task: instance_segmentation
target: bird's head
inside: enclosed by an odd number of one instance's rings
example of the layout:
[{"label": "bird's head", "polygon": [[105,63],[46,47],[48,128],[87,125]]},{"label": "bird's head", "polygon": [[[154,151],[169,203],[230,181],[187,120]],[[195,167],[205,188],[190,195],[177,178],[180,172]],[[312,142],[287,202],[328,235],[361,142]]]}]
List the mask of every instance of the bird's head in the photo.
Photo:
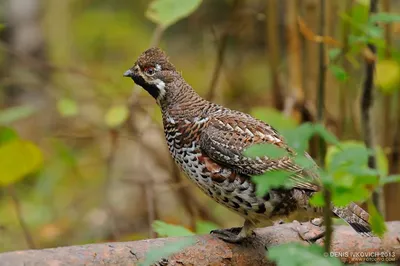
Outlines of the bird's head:
[{"label": "bird's head", "polygon": [[166,87],[168,83],[172,82],[175,75],[176,71],[175,67],[169,62],[168,58],[164,52],[159,48],[150,48],[141,54],[133,66],[124,73],[124,77],[130,77],[137,84],[142,87],[152,95],[158,102],[162,100],[166,93]]}]

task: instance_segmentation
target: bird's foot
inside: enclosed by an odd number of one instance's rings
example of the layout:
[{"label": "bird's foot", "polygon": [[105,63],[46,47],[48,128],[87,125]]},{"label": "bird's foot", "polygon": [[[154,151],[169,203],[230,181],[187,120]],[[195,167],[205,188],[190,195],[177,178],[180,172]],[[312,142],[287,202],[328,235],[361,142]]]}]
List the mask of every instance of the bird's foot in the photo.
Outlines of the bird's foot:
[{"label": "bird's foot", "polygon": [[296,230],[299,235],[303,240],[308,242],[309,243],[313,243],[320,239],[325,235],[325,230],[323,226],[322,228],[320,221],[313,221],[320,218],[316,218],[311,221],[312,227],[309,225],[304,225],[298,222],[299,221],[294,221],[294,222],[299,224],[296,226]]},{"label": "bird's foot", "polygon": [[210,232],[211,234],[216,236],[220,239],[230,243],[239,243],[243,241],[243,240],[247,238],[247,236],[243,234],[241,234],[242,230],[242,228],[240,227],[233,227],[235,228],[223,229],[217,229],[213,230]]}]

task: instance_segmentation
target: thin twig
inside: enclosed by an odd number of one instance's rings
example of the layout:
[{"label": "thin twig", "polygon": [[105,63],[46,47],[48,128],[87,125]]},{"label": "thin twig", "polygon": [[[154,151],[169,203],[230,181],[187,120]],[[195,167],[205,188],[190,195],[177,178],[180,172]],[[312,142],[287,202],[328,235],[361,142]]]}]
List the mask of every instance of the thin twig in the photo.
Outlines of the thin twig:
[{"label": "thin twig", "polygon": [[210,101],[214,99],[216,92],[216,88],[221,72],[225,57],[227,44],[228,43],[228,39],[231,33],[231,27],[230,27],[234,19],[235,13],[239,4],[240,0],[235,0],[232,6],[232,9],[230,17],[228,24],[228,26],[224,31],[218,43],[216,64],[214,68],[207,95],[206,94],[206,99]]},{"label": "thin twig", "polygon": [[[324,120],[324,113],[325,91],[326,70],[325,65],[325,45],[322,41],[319,45],[319,72],[317,90],[317,120],[322,124]],[[319,31],[321,36],[323,35],[325,28],[325,0],[320,0],[320,27]],[[318,154],[319,158],[319,163],[323,165],[323,160],[325,153],[325,143],[322,138],[319,138],[319,150]]]},{"label": "thin twig", "polygon": [[[367,148],[372,149],[374,148],[374,140],[372,124],[370,114],[372,108],[373,102],[374,73],[375,67],[375,60],[365,60],[365,79],[363,83],[363,87],[361,99],[361,121],[362,129],[364,136],[364,141]],[[378,193],[374,190],[372,197],[373,203],[377,208],[380,213],[382,213],[382,210]],[[369,11],[370,15],[377,12],[378,0],[370,0],[370,7]],[[375,169],[376,167],[376,160],[374,154],[369,154],[368,159],[368,167]],[[368,48],[375,56],[376,52],[376,47],[372,43],[368,43]]]},{"label": "thin twig", "polygon": [[[317,93],[317,118],[320,123],[323,123],[324,119],[324,110],[325,88],[326,73],[325,64],[325,45],[322,41],[319,45],[319,71]],[[323,192],[325,206],[324,204],[324,211],[323,209],[325,226],[326,227],[324,244],[325,252],[329,253],[331,244],[332,232],[331,207],[331,193],[328,187],[324,187]],[[324,35],[325,25],[325,0],[320,0],[320,26],[319,33],[322,37]],[[325,143],[321,137],[319,137],[319,145],[318,156],[319,162],[321,166],[323,165],[326,148]]]},{"label": "thin twig", "polygon": [[[340,84],[340,87],[338,91],[341,105],[339,109],[341,119],[340,128],[338,131],[341,136],[343,136],[347,133],[349,121],[348,115],[349,113],[349,108],[348,93],[346,89],[350,86],[350,82],[347,80]],[[349,39],[350,27],[343,27],[342,38],[343,46],[341,54],[346,54],[349,48]],[[345,56],[341,56],[342,66],[346,73],[349,73],[350,69],[350,65],[348,61]],[[352,4],[353,6],[353,1],[347,1],[346,3],[345,10],[346,14],[351,12]]]},{"label": "thin twig", "polygon": [[157,219],[157,217],[155,207],[155,199],[154,188],[153,184],[154,184],[153,180],[149,180],[151,181],[147,182],[143,185],[145,193],[146,201],[147,205],[147,209],[149,228],[149,237],[152,238],[156,238],[157,236],[152,227],[153,222]]},{"label": "thin twig", "polygon": [[206,94],[206,99],[210,101],[214,99],[216,92],[216,87],[221,71],[224,60],[228,37],[229,34],[225,31],[222,36],[218,43],[217,58],[215,67],[212,76],[207,95]]},{"label": "thin twig", "polygon": [[[117,130],[113,129],[109,130],[110,150],[108,156],[106,160],[106,174],[103,191],[104,189],[104,195],[107,195],[107,193],[110,187],[111,183],[111,177],[113,173],[113,168],[115,159],[115,155],[118,147],[119,134]],[[115,216],[114,210],[109,201],[108,197],[104,197],[105,201],[105,205],[106,211],[108,214],[109,219],[111,228],[111,232],[113,239],[118,239],[119,235],[118,231],[116,227],[115,219],[116,215]]]},{"label": "thin twig", "polygon": [[31,249],[36,249],[36,245],[35,244],[31,233],[23,217],[21,206],[19,199],[13,186],[11,184],[8,188],[8,192],[13,202],[18,220],[28,246]]},{"label": "thin twig", "polygon": [[150,43],[150,47],[155,47],[159,46],[162,37],[165,31],[165,27],[159,24],[158,24],[153,33],[151,42]]}]

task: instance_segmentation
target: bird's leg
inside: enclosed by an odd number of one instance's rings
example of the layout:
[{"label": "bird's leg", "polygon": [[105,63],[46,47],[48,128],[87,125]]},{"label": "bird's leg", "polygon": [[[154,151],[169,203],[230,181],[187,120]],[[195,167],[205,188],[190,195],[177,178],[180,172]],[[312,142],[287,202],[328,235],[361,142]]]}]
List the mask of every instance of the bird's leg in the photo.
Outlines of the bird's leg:
[{"label": "bird's leg", "polygon": [[227,229],[220,229],[212,230],[210,233],[227,242],[232,243],[239,243],[241,242],[248,237],[254,235],[253,231],[254,227],[252,223],[248,220],[245,220],[243,227],[238,227]]}]

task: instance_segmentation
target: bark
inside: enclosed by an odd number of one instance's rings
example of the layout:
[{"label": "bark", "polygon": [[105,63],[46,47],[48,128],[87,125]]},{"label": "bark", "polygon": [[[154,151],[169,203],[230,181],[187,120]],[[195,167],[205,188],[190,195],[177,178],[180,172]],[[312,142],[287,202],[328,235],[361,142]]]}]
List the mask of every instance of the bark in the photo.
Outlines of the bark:
[{"label": "bark", "polygon": [[[194,245],[185,248],[167,258],[163,258],[157,265],[238,265],[273,265],[265,256],[266,251],[269,247],[290,242],[304,242],[300,239],[296,229],[299,225],[298,223],[290,223],[263,228],[255,230],[257,235],[252,241],[239,245],[226,243],[211,235],[192,236],[196,241]],[[136,265],[143,261],[148,251],[152,249],[168,245],[184,238],[178,237],[176,238],[164,238],[152,239],[130,242],[95,244],[38,250],[17,251],[0,254],[0,266],[10,265],[14,266],[25,265]],[[366,238],[358,235],[348,226],[336,226],[333,235],[331,252],[368,252],[368,254],[375,254],[372,252],[393,252],[394,256],[390,256],[390,262],[400,262],[400,221],[387,223],[388,231],[382,240],[376,237]],[[361,262],[354,256],[344,256],[339,259],[346,263]],[[303,223],[304,228],[308,230],[310,234],[314,234],[319,229],[309,223]],[[317,243],[322,245],[323,239],[318,239]],[[379,260],[384,258],[376,256]]]}]

